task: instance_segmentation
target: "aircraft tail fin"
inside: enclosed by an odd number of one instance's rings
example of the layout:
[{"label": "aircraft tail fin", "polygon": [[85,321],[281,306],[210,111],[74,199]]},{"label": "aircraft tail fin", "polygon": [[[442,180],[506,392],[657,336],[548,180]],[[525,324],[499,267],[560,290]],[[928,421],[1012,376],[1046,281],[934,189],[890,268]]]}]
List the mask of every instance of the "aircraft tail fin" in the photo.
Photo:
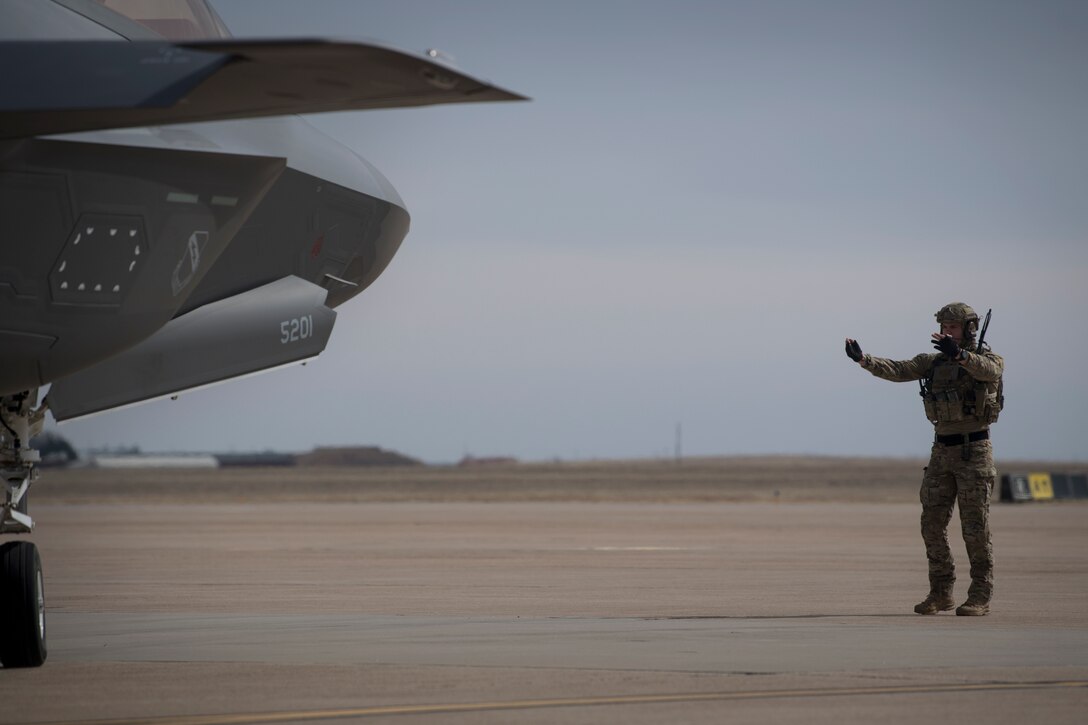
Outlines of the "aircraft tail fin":
[{"label": "aircraft tail fin", "polygon": [[312,358],[325,349],[337,313],[324,305],[327,290],[293,275],[235,296],[204,305],[170,321],[152,336],[125,352],[54,382],[48,395],[49,406],[58,422],[154,399]]},{"label": "aircraft tail fin", "polygon": [[462,102],[524,100],[521,96],[476,79],[435,60],[370,43],[304,39],[243,40],[231,39],[180,43],[161,41],[0,41],[0,66],[9,70],[0,76],[0,140],[113,128],[136,127],[332,111],[382,109]]}]

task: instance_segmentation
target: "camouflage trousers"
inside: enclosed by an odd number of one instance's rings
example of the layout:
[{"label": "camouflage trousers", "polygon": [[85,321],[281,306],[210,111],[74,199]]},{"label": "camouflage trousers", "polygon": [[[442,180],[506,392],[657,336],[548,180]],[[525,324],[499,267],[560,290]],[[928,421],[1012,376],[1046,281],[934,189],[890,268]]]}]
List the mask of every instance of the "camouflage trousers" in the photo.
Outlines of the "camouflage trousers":
[{"label": "camouflage trousers", "polygon": [[931,592],[951,594],[955,579],[954,562],[949,546],[947,531],[954,506],[958,501],[962,532],[970,564],[971,582],[968,597],[988,602],[992,598],[993,582],[993,554],[988,519],[990,502],[996,476],[991,441],[985,440],[967,444],[967,456],[965,460],[962,445],[948,446],[934,444],[929,464],[925,469],[920,495],[922,507],[921,530],[927,556]]}]

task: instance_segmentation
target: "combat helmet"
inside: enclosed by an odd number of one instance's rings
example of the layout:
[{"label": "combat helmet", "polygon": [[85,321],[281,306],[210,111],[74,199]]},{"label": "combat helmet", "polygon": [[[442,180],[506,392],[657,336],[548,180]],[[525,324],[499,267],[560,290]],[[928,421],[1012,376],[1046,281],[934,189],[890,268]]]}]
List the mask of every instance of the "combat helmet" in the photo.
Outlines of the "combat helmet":
[{"label": "combat helmet", "polygon": [[961,302],[953,302],[943,306],[935,315],[938,324],[945,322],[960,322],[963,326],[965,337],[972,338],[978,327],[979,322],[979,318],[976,312],[968,304]]}]

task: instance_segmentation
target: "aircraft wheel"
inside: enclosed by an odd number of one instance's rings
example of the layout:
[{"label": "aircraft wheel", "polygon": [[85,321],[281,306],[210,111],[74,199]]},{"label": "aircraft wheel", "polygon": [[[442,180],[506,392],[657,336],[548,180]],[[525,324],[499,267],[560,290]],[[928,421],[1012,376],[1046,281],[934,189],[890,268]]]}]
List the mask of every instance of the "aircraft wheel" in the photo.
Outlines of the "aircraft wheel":
[{"label": "aircraft wheel", "polygon": [[35,545],[29,542],[18,541],[3,544],[0,548],[0,662],[5,668],[42,666],[46,658],[46,637],[43,580],[40,557]]}]

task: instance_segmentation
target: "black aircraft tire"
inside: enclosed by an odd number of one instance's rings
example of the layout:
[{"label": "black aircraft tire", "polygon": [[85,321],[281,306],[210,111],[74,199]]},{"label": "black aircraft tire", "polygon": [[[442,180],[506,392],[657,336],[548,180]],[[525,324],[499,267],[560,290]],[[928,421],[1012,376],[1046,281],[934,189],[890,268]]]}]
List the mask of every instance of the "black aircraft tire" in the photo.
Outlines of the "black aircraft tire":
[{"label": "black aircraft tire", "polygon": [[3,544],[0,548],[0,662],[5,668],[42,666],[46,658],[46,647],[43,580],[40,558],[36,546],[30,542],[18,541]]}]

